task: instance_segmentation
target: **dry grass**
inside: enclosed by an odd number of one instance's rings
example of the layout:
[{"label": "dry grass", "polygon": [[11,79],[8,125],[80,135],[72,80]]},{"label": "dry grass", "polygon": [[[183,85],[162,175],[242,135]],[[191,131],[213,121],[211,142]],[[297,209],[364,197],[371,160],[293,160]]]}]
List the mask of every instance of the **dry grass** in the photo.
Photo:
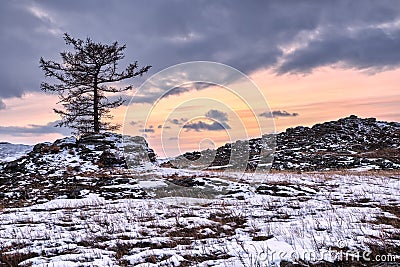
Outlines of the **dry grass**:
[{"label": "dry grass", "polygon": [[[360,236],[360,231],[368,241],[361,245],[354,237],[351,242],[364,249],[368,245],[373,254],[400,253],[395,241],[400,239],[400,215],[399,204],[396,198],[397,186],[392,190],[388,188],[397,182],[396,178],[390,179],[396,172],[370,172],[367,180],[352,172],[342,180],[340,176],[343,172],[334,171],[316,175],[285,175],[273,177],[267,184],[292,189],[293,194],[285,198],[274,195],[244,195],[244,201],[222,196],[222,199],[207,200],[208,203],[165,202],[158,199],[135,200],[85,201],[84,205],[75,206],[68,204],[58,207],[32,209],[29,216],[17,209],[13,211],[18,218],[0,228],[0,236],[6,241],[22,239],[21,243],[0,252],[1,266],[16,266],[24,260],[39,256],[32,254],[20,254],[19,251],[28,251],[33,246],[31,240],[41,244],[34,247],[49,263],[54,255],[77,255],[77,261],[84,260],[91,262],[83,256],[89,251],[94,251],[90,257],[111,257],[109,266],[126,266],[164,262],[166,267],[172,254],[182,257],[180,262],[181,266],[191,266],[213,260],[230,266],[229,258],[243,257],[247,260],[257,256],[249,247],[274,241],[284,242],[295,247],[305,239],[311,242],[315,242],[311,248],[317,250],[331,248],[336,239]],[[365,262],[337,262],[333,264],[325,262],[303,262],[291,263],[283,261],[280,266],[370,266]],[[96,174],[89,182],[98,181],[104,182],[126,178],[121,171],[117,176],[104,172]],[[66,236],[69,243],[75,245],[75,250],[59,249],[60,232]],[[131,256],[149,250],[135,263]],[[39,226],[44,224],[52,226],[45,235]],[[61,182],[73,182],[73,177],[66,176],[57,180]],[[158,254],[151,250],[159,250],[171,252],[170,254]],[[58,189],[52,188],[46,196],[50,197]],[[308,197],[295,194],[304,189]],[[36,188],[47,191],[46,186],[38,184]],[[203,179],[208,187],[212,178]],[[38,217],[36,213],[46,214],[47,217]],[[18,229],[13,232],[7,232],[6,228]],[[219,251],[211,250],[218,245]],[[224,251],[228,246],[232,251]],[[64,188],[73,189],[72,185]],[[307,188],[316,190],[308,192]],[[389,173],[386,177],[381,173]],[[367,186],[359,187],[367,182]]]},{"label": "dry grass", "polygon": [[[23,253],[15,252],[17,253],[8,253],[12,251],[16,248],[14,246],[10,246],[10,247],[3,248],[0,252],[0,266],[3,267],[3,266],[14,267],[21,266],[20,263],[26,260],[37,257],[40,255],[38,254],[33,252]],[[28,265],[23,265],[26,266]]]}]

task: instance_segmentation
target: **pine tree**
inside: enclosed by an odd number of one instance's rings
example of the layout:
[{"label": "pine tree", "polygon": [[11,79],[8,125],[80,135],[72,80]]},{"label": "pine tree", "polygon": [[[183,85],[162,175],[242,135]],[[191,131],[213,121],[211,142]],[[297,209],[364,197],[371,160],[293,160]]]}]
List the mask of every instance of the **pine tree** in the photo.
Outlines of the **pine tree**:
[{"label": "pine tree", "polygon": [[137,76],[141,76],[149,70],[151,66],[146,66],[139,69],[137,61],[129,65],[120,73],[117,69],[119,61],[125,57],[123,53],[127,45],[119,45],[117,41],[110,45],[93,42],[90,38],[83,40],[73,38],[65,32],[64,37],[66,44],[73,47],[74,52],[66,51],[60,53],[62,59],[62,63],[40,59],[40,66],[45,73],[45,76],[54,78],[59,82],[56,84],[52,84],[45,82],[41,82],[41,89],[46,92],[57,93],[64,110],[54,109],[55,112],[61,116],[61,121],[56,126],[66,126],[74,129],[76,134],[95,133],[117,130],[120,126],[104,121],[113,118],[109,113],[111,109],[121,106],[125,101],[120,97],[114,101],[108,98],[111,93],[116,93],[126,91],[132,89],[131,85],[123,88],[119,88],[109,85],[126,79],[133,78]]}]

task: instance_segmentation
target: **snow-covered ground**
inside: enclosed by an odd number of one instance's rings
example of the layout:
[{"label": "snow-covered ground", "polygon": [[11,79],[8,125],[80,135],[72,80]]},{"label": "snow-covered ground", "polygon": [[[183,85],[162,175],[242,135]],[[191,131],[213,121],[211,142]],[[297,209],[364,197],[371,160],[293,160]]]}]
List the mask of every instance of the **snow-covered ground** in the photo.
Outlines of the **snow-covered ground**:
[{"label": "snow-covered ground", "polygon": [[[87,173],[75,177],[71,184],[80,187],[74,200],[57,186],[67,183],[68,179],[50,184],[37,183],[30,185],[37,190],[28,194],[6,189],[5,178],[0,178],[0,192],[19,201],[0,203],[0,266],[107,266],[282,266],[290,261],[305,264],[326,262],[349,263],[342,266],[372,266],[383,261],[400,261],[400,172],[377,173],[343,172],[297,174],[289,173],[251,174],[191,171],[145,168],[116,175]],[[111,197],[103,193],[108,191],[116,194],[130,190],[146,193],[132,196]],[[58,194],[45,195],[53,188],[58,189]],[[109,180],[117,182],[104,183],[104,177]]]}]

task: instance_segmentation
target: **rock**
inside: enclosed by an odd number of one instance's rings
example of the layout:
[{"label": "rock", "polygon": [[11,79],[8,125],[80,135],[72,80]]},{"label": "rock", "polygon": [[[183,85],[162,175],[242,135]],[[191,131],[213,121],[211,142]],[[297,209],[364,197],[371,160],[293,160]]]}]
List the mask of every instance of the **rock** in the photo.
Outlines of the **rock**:
[{"label": "rock", "polygon": [[77,147],[77,139],[74,137],[67,137],[65,138],[56,140],[56,141],[52,144],[61,148],[65,148],[65,147],[69,148],[73,148]]},{"label": "rock", "polygon": [[[272,169],[281,170],[312,171],[346,169],[365,167],[384,169],[400,169],[400,123],[379,121],[374,118],[361,119],[355,115],[350,116],[339,120],[316,124],[310,128],[301,126],[289,128],[284,132],[271,136],[263,136],[263,138],[250,139],[246,143],[242,141],[224,145],[216,149],[215,157],[207,167],[214,169],[218,167],[222,169],[239,167],[243,169],[243,160],[247,161],[246,171],[255,171],[259,165],[265,166],[265,163],[270,163],[273,154]],[[178,166],[173,163],[181,157],[191,160],[197,160],[204,151],[190,152],[171,160],[173,166]],[[273,148],[276,140],[275,154]],[[182,167],[192,167],[188,164]]]},{"label": "rock", "polygon": [[2,171],[6,173],[19,172],[24,172],[26,171],[24,161],[20,162],[19,160],[13,160],[15,161],[8,162],[4,164]]},{"label": "rock", "polygon": [[52,144],[48,142],[44,142],[46,143],[39,143],[35,145],[30,153],[27,154],[31,155],[34,154],[42,153],[45,148],[50,146]]},{"label": "rock", "polygon": [[156,162],[156,156],[154,152],[148,145],[147,141],[143,137],[139,136],[123,136],[123,146],[125,158],[128,167],[140,165],[147,163],[145,162],[149,162],[153,163]]},{"label": "rock", "polygon": [[196,180],[195,178],[190,177],[188,178],[170,179],[167,180],[171,182],[174,184],[185,187],[203,186],[205,185],[205,182]]},{"label": "rock", "polygon": [[[70,173],[84,171],[95,171],[101,168],[119,168],[134,167],[145,164],[149,162],[154,163],[156,160],[156,156],[153,150],[149,148],[146,140],[142,137],[137,137],[123,136],[119,134],[109,133],[103,133],[99,134],[89,134],[77,139],[74,137],[68,137],[56,140],[54,143],[40,143],[34,146],[32,150],[26,156],[0,165],[0,173],[17,173],[30,174],[37,173],[41,174],[62,175],[65,173]],[[129,166],[126,164],[129,160]]]},{"label": "rock", "polygon": [[102,167],[113,167],[118,166],[118,167],[122,166],[126,166],[125,159],[120,157],[114,153],[109,152],[111,151],[105,150],[100,156],[98,163],[101,164]]}]

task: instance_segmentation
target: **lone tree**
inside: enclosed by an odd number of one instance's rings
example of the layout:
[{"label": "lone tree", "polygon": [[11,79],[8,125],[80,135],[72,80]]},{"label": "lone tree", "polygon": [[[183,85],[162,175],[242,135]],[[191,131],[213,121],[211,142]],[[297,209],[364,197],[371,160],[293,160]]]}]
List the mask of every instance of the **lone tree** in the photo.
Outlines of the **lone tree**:
[{"label": "lone tree", "polygon": [[110,93],[116,93],[126,91],[132,89],[131,85],[121,88],[115,87],[115,83],[127,79],[141,76],[149,70],[151,66],[138,67],[137,61],[128,65],[124,71],[118,72],[118,62],[124,58],[123,52],[127,45],[119,45],[117,41],[110,45],[93,42],[90,38],[83,40],[73,38],[65,32],[64,37],[66,44],[73,47],[74,52],[65,51],[60,53],[62,59],[62,63],[40,59],[40,66],[45,73],[45,77],[53,77],[60,83],[56,84],[50,84],[46,82],[41,83],[41,90],[48,92],[57,93],[64,110],[53,109],[55,112],[60,115],[62,120],[56,126],[66,126],[76,130],[76,134],[95,133],[99,133],[100,131],[117,130],[121,125],[114,125],[109,122],[106,122],[102,119],[111,119],[112,117],[109,113],[111,109],[121,106],[125,101],[120,97],[113,100],[109,100]]}]

